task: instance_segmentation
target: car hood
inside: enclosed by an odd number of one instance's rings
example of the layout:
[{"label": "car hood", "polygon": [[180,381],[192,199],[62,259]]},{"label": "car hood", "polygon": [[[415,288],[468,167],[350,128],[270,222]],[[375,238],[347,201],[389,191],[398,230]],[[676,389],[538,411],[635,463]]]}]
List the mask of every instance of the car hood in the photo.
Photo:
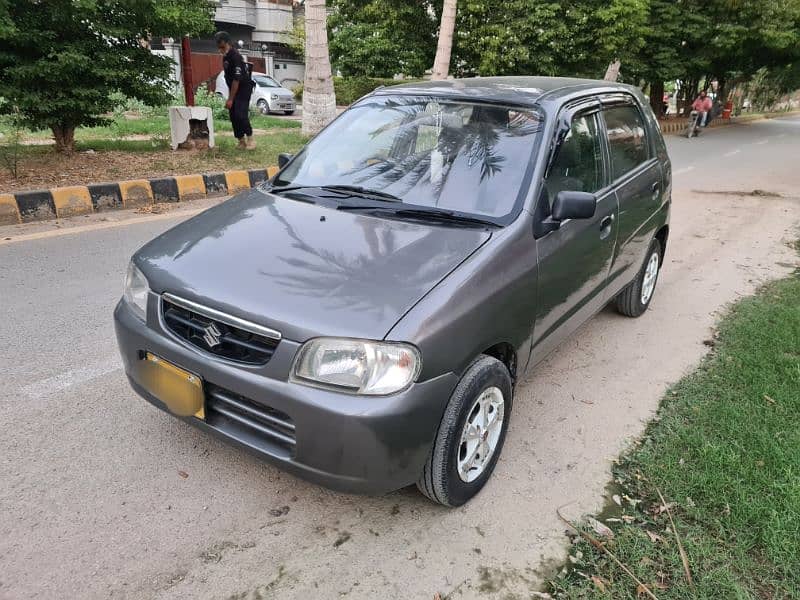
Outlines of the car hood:
[{"label": "car hood", "polygon": [[490,230],[411,222],[329,209],[252,189],[184,222],[145,245],[134,258],[155,293],[168,292],[281,331],[285,338],[300,341],[321,335],[382,339],[403,315],[450,272],[491,237]]},{"label": "car hood", "polygon": [[265,92],[272,94],[276,94],[278,96],[282,98],[294,98],[294,95],[292,91],[284,88],[279,88],[272,87],[268,88],[264,88]]}]

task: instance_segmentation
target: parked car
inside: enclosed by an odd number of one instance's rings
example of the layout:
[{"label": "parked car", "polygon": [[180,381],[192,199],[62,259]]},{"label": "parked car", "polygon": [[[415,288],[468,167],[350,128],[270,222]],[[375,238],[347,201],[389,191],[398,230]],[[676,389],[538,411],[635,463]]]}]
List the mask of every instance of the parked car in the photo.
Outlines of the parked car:
[{"label": "parked car", "polygon": [[115,311],[116,331],[125,369],[132,387],[149,402],[305,478],[347,492],[381,493],[414,483],[433,501],[452,506],[462,505],[484,486],[498,461],[511,417],[515,387],[531,369],[581,324],[610,303],[629,318],[643,315],[652,300],[668,239],[672,184],[670,161],[655,118],[639,89],[610,82],[511,76],[417,83],[380,89],[356,102],[293,157],[281,156],[281,170],[268,182],[185,221],[136,251],[129,266],[124,294]]},{"label": "parked car", "polygon": [[[293,91],[283,87],[273,78],[263,73],[254,72],[252,76],[255,84],[251,99],[251,106],[255,107],[265,114],[272,112],[282,112],[288,115],[294,114],[296,107]],[[216,81],[216,93],[226,99],[230,90],[225,82],[224,73],[222,70],[218,75]]]}]

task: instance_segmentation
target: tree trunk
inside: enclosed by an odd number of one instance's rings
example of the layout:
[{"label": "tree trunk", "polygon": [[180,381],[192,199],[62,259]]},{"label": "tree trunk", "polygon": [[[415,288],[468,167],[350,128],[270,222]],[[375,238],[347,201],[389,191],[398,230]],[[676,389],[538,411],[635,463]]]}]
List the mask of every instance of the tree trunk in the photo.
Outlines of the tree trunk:
[{"label": "tree trunk", "polygon": [[50,127],[55,141],[56,151],[60,153],[73,153],[75,150],[75,141],[74,136],[76,127],[67,125],[59,125]]},{"label": "tree trunk", "polygon": [[663,115],[664,109],[663,105],[664,87],[664,81],[650,81],[650,90],[649,94],[650,98],[650,104],[655,115],[660,119]]},{"label": "tree trunk", "polygon": [[306,0],[305,5],[305,25],[306,31],[305,48],[306,54],[305,77],[303,91],[303,107],[302,132],[307,135],[315,135],[336,117],[336,106],[329,54],[327,31],[327,14],[325,0]]},{"label": "tree trunk", "polygon": [[718,77],[717,100],[724,106],[727,100],[728,94],[728,89],[727,80],[723,77]]},{"label": "tree trunk", "polygon": [[443,8],[438,39],[437,50],[433,67],[432,76],[432,80],[443,80],[448,77],[456,15],[457,7],[457,0],[444,0]]},{"label": "tree trunk", "polygon": [[615,60],[610,63],[604,76],[604,81],[610,81],[615,82],[618,80],[621,66],[621,61]]}]

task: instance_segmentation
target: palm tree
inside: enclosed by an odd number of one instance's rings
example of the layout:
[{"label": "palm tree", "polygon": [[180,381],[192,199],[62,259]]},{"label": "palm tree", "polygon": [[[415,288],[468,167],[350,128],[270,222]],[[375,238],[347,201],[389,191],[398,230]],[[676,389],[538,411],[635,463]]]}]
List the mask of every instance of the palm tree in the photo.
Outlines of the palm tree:
[{"label": "palm tree", "polygon": [[447,78],[449,70],[457,6],[457,0],[444,0],[437,49],[432,74],[432,80],[443,80]]},{"label": "palm tree", "polygon": [[303,108],[302,131],[305,135],[314,135],[336,117],[336,108],[328,45],[327,28],[327,13],[325,0],[305,0],[305,25],[306,29],[305,52],[306,66],[303,93]]}]

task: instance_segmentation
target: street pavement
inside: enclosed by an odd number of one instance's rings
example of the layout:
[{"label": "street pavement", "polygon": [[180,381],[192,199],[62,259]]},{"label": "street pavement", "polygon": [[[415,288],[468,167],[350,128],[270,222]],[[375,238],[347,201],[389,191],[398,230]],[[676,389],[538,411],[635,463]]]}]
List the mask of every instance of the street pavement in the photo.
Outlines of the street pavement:
[{"label": "street pavement", "polygon": [[601,508],[611,459],[642,431],[665,389],[700,360],[715,320],[728,303],[794,268],[798,258],[788,243],[800,237],[800,117],[790,117],[708,131],[698,139],[667,138],[675,173],[675,209],[667,259],[651,310],[639,320],[626,320],[606,309],[536,369],[518,389],[509,437],[496,473],[486,489],[467,506],[453,510],[433,505],[411,487],[382,497],[347,496],[306,483],[198,431],[148,405],[130,390],[118,360],[111,318],[128,260],[138,246],[215,201],[204,201],[165,215],[143,215],[125,211],[60,222],[0,228],[0,531],[0,598],[433,598],[436,592],[455,598],[527,597],[565,556],[565,536],[554,510],[563,504],[571,518]]}]

